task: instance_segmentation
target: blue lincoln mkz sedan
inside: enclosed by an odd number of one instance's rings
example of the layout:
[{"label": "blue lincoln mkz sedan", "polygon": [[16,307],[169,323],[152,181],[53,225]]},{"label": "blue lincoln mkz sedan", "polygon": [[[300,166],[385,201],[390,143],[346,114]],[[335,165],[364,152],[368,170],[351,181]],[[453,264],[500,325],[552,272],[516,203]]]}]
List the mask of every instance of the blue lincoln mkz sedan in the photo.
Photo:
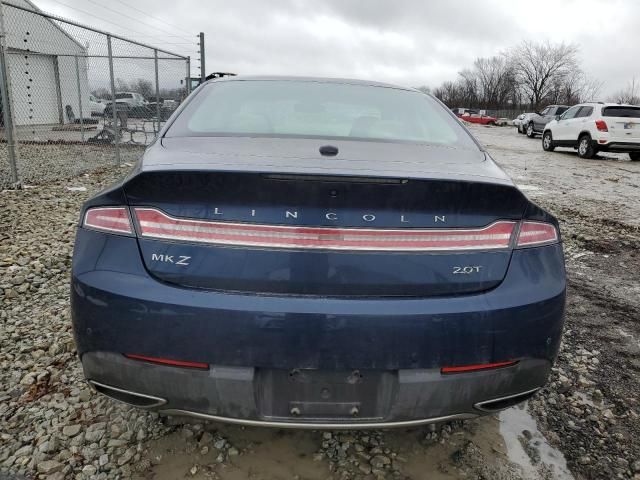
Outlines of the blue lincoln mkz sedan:
[{"label": "blue lincoln mkz sedan", "polygon": [[527,399],[545,384],[560,344],[565,302],[565,268],[557,219],[528,200],[444,105],[419,91],[381,83],[336,79],[273,77],[230,77],[201,84],[174,114],[128,177],[87,201],[82,209],[73,258],[71,301],[76,343],[86,378],[101,393],[132,405],[171,414],[251,425],[309,428],[358,428],[414,425],[468,418],[494,412]]}]

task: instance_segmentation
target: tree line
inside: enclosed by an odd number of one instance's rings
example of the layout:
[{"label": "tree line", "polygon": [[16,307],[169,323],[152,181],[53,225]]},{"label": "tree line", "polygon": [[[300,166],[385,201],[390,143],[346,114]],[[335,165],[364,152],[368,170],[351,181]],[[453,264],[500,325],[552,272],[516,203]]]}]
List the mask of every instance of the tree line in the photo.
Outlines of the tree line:
[{"label": "tree line", "polygon": [[[116,92],[128,92],[139,93],[146,99],[150,101],[155,101],[156,93],[154,84],[150,80],[139,78],[128,82],[118,77],[115,81],[115,86]],[[180,101],[185,97],[185,88],[164,88],[160,87],[159,92],[160,98],[166,100],[170,99]],[[97,98],[111,100],[111,90],[104,87],[93,89],[91,93]]]},{"label": "tree line", "polygon": [[[433,89],[432,93],[449,107],[466,107],[493,110],[505,109],[540,110],[546,105],[555,104],[571,105],[584,102],[601,100],[602,82],[587,75],[581,68],[578,58],[579,48],[573,44],[523,41],[519,44],[498,55],[487,58],[477,58],[471,67],[460,71],[456,80],[444,82],[441,86]],[[640,100],[640,85],[634,78],[627,88],[621,90],[608,98],[609,101],[638,104]]]}]

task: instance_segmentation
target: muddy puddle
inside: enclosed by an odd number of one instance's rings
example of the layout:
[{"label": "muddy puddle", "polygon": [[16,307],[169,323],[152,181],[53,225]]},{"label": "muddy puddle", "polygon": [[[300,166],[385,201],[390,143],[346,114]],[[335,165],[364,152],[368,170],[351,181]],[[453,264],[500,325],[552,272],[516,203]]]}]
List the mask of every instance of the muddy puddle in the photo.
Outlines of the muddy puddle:
[{"label": "muddy puddle", "polygon": [[163,480],[182,478],[238,480],[243,479],[289,479],[374,478],[382,473],[389,478],[448,480],[462,478],[518,479],[523,478],[557,480],[573,479],[560,452],[552,448],[537,428],[534,420],[524,408],[516,407],[496,415],[446,426],[435,431],[427,427],[411,429],[394,429],[373,432],[369,431],[339,432],[281,430],[214,424],[177,426],[173,433],[150,444],[146,456],[154,467],[141,478]]},{"label": "muddy puddle", "polygon": [[526,405],[519,405],[499,413],[500,433],[504,440],[507,448],[507,453],[509,460],[520,467],[524,478],[534,480],[540,479],[567,480],[573,480],[574,478],[568,469],[566,460],[562,452],[551,446],[539,430],[535,420],[527,410]]}]

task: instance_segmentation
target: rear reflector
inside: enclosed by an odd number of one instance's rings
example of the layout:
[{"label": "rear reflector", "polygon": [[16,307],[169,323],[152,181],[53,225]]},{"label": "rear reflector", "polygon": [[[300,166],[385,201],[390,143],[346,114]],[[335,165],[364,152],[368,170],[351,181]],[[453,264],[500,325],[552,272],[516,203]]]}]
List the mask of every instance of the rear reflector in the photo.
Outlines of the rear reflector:
[{"label": "rear reflector", "polygon": [[375,229],[263,225],[194,220],[171,217],[158,210],[150,208],[134,208],[135,214],[139,224],[141,237],[208,243],[221,245],[311,249],[379,251],[479,250],[508,248],[516,223],[511,221],[498,221],[486,227],[473,229]]},{"label": "rear reflector", "polygon": [[482,364],[469,365],[463,366],[449,367],[445,367],[441,368],[441,373],[444,374],[471,372],[492,369],[501,368],[505,367],[512,366],[518,363],[517,361],[505,361],[501,362]]},{"label": "rear reflector", "polygon": [[124,356],[130,359],[139,360],[157,364],[187,368],[208,369],[209,367],[208,363],[185,361],[177,360],[146,356],[134,354],[125,354]]},{"label": "rear reflector", "polygon": [[83,223],[83,227],[101,231],[131,234],[133,231],[127,209],[124,207],[100,207],[87,210]]},{"label": "rear reflector", "polygon": [[556,227],[551,224],[539,222],[526,221],[522,223],[517,242],[517,247],[541,245],[558,242],[558,233]]}]

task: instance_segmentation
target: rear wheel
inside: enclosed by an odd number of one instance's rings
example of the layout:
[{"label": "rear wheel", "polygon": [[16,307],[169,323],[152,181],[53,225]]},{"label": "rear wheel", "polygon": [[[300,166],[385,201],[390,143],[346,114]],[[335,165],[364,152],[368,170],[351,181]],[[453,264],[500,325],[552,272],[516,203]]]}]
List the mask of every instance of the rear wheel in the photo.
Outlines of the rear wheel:
[{"label": "rear wheel", "polygon": [[634,161],[640,161],[640,152],[630,152],[629,155],[631,160]]},{"label": "rear wheel", "polygon": [[550,131],[546,131],[543,136],[542,142],[543,150],[551,152],[554,151],[555,147],[552,136],[552,134]]},{"label": "rear wheel", "polygon": [[526,133],[527,137],[532,138],[536,137],[535,136],[535,132],[534,129],[533,122],[532,122],[528,124],[526,128]]},{"label": "rear wheel", "polygon": [[593,158],[597,152],[593,145],[591,137],[588,135],[584,135],[579,138],[578,143],[578,155],[580,158],[589,159]]}]

